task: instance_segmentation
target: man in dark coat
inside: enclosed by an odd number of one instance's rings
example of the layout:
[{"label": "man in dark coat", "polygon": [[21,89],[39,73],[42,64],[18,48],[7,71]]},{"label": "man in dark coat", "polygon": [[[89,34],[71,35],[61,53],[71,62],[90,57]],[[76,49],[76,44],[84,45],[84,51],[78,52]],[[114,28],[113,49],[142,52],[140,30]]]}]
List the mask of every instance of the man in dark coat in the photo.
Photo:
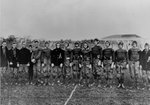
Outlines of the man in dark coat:
[{"label": "man in dark coat", "polygon": [[[51,58],[51,65],[53,69],[52,71],[52,75],[57,79],[62,79],[60,78],[62,75],[63,71],[63,67],[65,58],[65,54],[64,50],[61,49],[60,44],[61,43],[57,43],[56,46],[56,48],[52,51]],[[56,81],[59,82],[60,82],[60,80]]]},{"label": "man in dark coat", "polygon": [[0,67],[2,68],[2,72],[6,73],[5,72],[5,71],[7,68],[8,64],[8,60],[7,55],[8,57],[8,51],[6,41],[3,41],[2,44],[2,46],[0,46]]},{"label": "man in dark coat", "polygon": [[140,57],[141,55],[140,60],[140,65],[142,66],[143,76],[146,80],[147,83],[150,83],[150,54],[149,45],[147,42],[145,45],[145,49],[142,51]]},{"label": "man in dark coat", "polygon": [[11,69],[11,70],[13,73],[13,77],[19,77],[17,76],[18,74],[19,61],[18,63],[19,50],[17,48],[17,44],[14,42],[11,49],[8,51],[8,57],[9,65]]},{"label": "man in dark coat", "polygon": [[28,71],[28,67],[30,62],[31,57],[30,59],[30,51],[26,48],[26,44],[24,41],[22,44],[22,47],[19,52],[18,59],[19,65],[19,69],[21,72],[25,72],[24,73]]}]

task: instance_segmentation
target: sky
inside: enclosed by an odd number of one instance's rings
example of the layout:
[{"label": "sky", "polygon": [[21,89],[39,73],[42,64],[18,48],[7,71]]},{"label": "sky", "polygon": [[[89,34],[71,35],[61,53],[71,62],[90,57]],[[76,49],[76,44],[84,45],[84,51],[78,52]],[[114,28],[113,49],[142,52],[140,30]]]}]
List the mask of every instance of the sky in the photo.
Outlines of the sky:
[{"label": "sky", "polygon": [[6,37],[10,35],[25,36],[30,36],[31,38],[44,39],[54,40],[65,39],[71,39],[76,40],[96,38],[102,38],[106,36],[118,34],[136,34],[141,36],[145,38],[150,38],[150,0],[0,0],[0,37]]}]

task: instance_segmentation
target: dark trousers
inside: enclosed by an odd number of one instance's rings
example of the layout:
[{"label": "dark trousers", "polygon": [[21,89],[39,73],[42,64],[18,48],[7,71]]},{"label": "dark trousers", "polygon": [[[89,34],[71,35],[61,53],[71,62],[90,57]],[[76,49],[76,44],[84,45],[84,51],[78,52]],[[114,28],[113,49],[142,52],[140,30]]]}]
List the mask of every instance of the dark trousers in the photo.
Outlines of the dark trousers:
[{"label": "dark trousers", "polygon": [[29,81],[32,81],[33,79],[33,63],[31,61],[30,64],[28,71],[29,77]]}]

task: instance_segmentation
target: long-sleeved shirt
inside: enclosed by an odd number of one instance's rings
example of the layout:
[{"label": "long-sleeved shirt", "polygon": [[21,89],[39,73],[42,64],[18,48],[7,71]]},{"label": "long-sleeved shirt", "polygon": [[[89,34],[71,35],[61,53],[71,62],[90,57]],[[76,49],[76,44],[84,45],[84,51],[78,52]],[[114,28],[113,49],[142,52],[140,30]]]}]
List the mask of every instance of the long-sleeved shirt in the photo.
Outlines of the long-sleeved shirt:
[{"label": "long-sleeved shirt", "polygon": [[56,66],[60,66],[61,63],[64,64],[65,57],[65,53],[64,50],[61,49],[61,48],[57,48],[53,50],[51,54],[51,63],[52,63]]},{"label": "long-sleeved shirt", "polygon": [[92,59],[95,58],[97,58],[101,60],[102,58],[102,47],[96,45],[96,46],[93,47],[91,51],[92,55]]},{"label": "long-sleeved shirt", "polygon": [[140,49],[136,48],[131,48],[130,50],[129,48],[128,55],[129,61],[139,61],[140,59],[140,51],[141,53]]},{"label": "long-sleeved shirt", "polygon": [[124,49],[119,49],[115,51],[115,62],[119,62],[126,61],[128,60],[127,51]]},{"label": "long-sleeved shirt", "polygon": [[103,62],[105,60],[112,60],[114,63],[114,50],[111,48],[107,48],[103,50],[102,54],[102,58]]}]

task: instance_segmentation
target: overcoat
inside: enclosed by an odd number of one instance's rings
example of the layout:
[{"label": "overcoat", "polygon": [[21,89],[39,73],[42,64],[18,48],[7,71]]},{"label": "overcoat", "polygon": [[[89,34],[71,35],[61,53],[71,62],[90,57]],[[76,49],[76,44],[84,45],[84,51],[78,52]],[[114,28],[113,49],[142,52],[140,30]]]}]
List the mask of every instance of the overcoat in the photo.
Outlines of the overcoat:
[{"label": "overcoat", "polygon": [[[6,46],[3,50],[2,46],[0,46],[0,67],[7,67],[8,65],[8,60],[7,55],[8,57],[8,50]],[[5,51],[4,52],[4,50],[5,50]]]}]

